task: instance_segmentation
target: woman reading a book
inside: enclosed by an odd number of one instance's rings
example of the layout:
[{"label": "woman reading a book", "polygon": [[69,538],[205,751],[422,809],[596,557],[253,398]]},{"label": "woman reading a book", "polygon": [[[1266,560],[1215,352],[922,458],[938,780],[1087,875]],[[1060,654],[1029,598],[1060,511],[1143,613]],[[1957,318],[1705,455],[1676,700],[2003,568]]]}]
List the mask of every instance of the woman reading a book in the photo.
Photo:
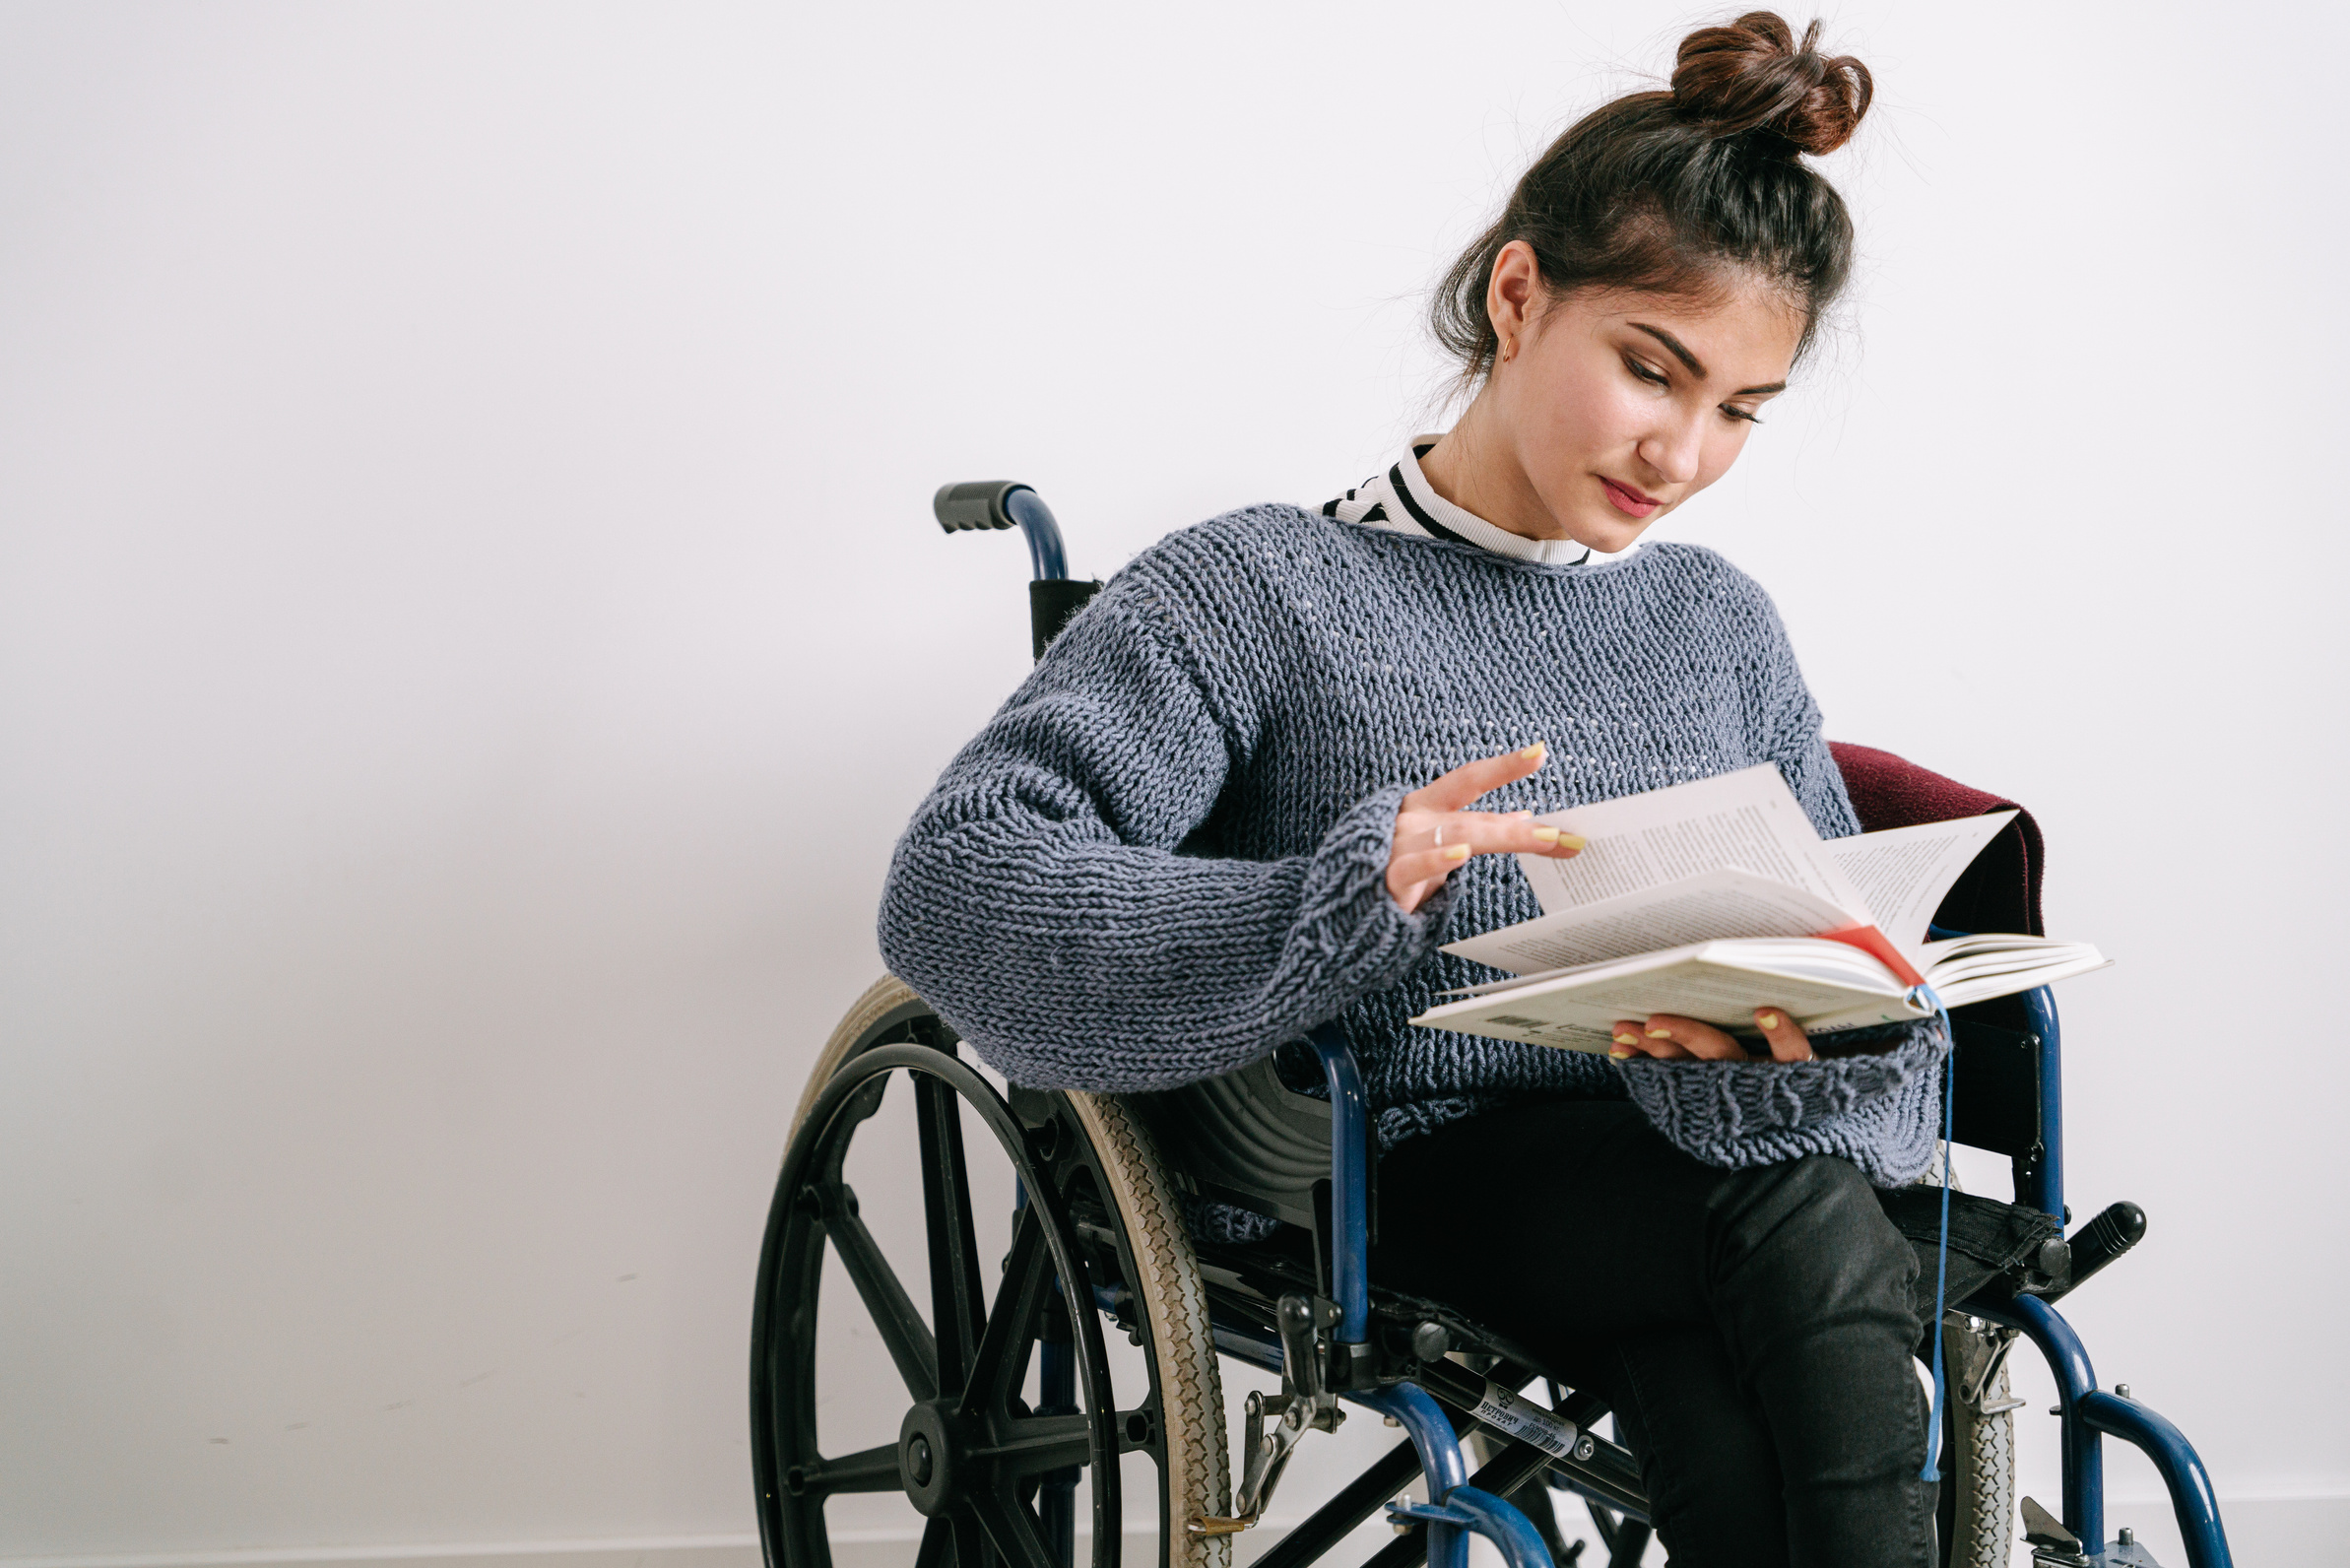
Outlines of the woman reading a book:
[{"label": "woman reading a book", "polygon": [[[1941,1033],[1933,1022],[1809,1040],[1780,1010],[1761,1010],[1754,1046],[1687,1018],[1624,1019],[1615,1058],[1411,1028],[1408,1017],[1490,973],[1437,947],[1537,913],[1512,854],[1571,855],[1581,846],[1531,816],[1774,762],[1824,837],[1859,829],[1785,631],[1765,592],[1712,551],[1640,536],[1726,472],[1795,369],[1851,268],[1848,210],[1806,161],[1849,140],[1870,97],[1867,71],[1759,12],[1685,39],[1668,90],[1626,96],[1575,123],[1539,160],[1436,294],[1433,324],[1475,390],[1460,422],[1323,507],[1253,505],[1170,536],[1122,570],[1054,643],[1029,680],[945,772],[896,850],[881,917],[885,958],[1012,1081],[1105,1092],[1161,1088],[1241,1068],[1327,1019],[1340,1019],[1359,1057],[1382,1149],[1380,1280],[1444,1299],[1520,1339],[1617,1410],[1675,1564],[1927,1564],[1934,1551],[1910,1252],[1869,1190],[1913,1179],[1930,1158]],[[1203,1236],[1244,1242],[1269,1220],[1205,1207],[1193,1219]]]}]

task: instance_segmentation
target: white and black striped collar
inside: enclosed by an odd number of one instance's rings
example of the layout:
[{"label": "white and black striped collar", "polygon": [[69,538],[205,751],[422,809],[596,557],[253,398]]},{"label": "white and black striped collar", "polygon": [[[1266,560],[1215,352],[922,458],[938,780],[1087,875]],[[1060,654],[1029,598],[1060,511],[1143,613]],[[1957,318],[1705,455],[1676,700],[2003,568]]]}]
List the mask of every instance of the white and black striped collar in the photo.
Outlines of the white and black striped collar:
[{"label": "white and black striped collar", "polygon": [[1417,460],[1437,442],[1437,435],[1416,435],[1391,467],[1323,506],[1322,514],[1348,523],[1410,535],[1451,540],[1513,557],[1550,565],[1596,565],[1622,558],[1638,548],[1637,542],[1618,553],[1599,553],[1572,540],[1536,540],[1511,533],[1458,506],[1437,493],[1424,475]]}]

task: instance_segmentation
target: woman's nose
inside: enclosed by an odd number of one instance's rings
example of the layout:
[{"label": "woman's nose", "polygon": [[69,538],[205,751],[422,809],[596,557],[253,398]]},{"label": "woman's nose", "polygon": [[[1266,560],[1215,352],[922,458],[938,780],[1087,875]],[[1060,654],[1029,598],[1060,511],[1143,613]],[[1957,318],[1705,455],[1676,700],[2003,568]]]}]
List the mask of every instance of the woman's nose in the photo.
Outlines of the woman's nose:
[{"label": "woman's nose", "polygon": [[1702,416],[1676,421],[1652,432],[1637,448],[1638,455],[1667,483],[1680,486],[1691,483],[1699,472],[1702,437]]}]

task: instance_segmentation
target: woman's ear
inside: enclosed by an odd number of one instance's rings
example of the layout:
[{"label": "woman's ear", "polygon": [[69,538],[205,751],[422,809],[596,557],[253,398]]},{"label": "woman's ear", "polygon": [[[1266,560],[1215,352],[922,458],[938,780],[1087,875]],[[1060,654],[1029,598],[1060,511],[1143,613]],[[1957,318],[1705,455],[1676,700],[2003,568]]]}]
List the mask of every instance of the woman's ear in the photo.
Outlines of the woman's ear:
[{"label": "woman's ear", "polygon": [[1531,246],[1524,240],[1512,240],[1496,255],[1488,281],[1487,309],[1501,355],[1528,331],[1537,308],[1542,284],[1538,265]]}]

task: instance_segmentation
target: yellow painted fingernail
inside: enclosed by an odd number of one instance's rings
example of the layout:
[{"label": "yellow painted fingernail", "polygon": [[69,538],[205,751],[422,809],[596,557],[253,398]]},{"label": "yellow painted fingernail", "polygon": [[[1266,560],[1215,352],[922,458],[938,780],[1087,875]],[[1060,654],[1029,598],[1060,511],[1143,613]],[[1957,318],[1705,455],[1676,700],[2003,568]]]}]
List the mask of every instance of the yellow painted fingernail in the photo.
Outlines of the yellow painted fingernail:
[{"label": "yellow painted fingernail", "polygon": [[1671,1038],[1670,1031],[1663,1028],[1653,1028],[1646,1031],[1647,1035],[1652,1038]]},{"label": "yellow painted fingernail", "polygon": [[1547,844],[1554,844],[1560,841],[1561,832],[1558,828],[1538,825],[1532,829],[1533,835],[1537,841]]},{"label": "yellow painted fingernail", "polygon": [[1761,1027],[1767,1030],[1777,1028],[1781,1022],[1776,1013],[1764,1013],[1759,1015],[1758,1020]]},{"label": "yellow painted fingernail", "polygon": [[1518,753],[1521,757],[1532,760],[1541,757],[1546,750],[1546,742],[1536,742],[1525,748]]},{"label": "yellow painted fingernail", "polygon": [[1562,832],[1558,838],[1558,847],[1579,851],[1587,846],[1587,840],[1580,835]]},{"label": "yellow painted fingernail", "polygon": [[1444,859],[1457,863],[1468,858],[1470,852],[1470,846],[1464,844],[1444,846]]},{"label": "yellow painted fingernail", "polygon": [[1637,1045],[1638,1041],[1636,1036],[1631,1034],[1618,1034],[1613,1037],[1615,1044],[1627,1046]]},{"label": "yellow painted fingernail", "polygon": [[1628,1059],[1635,1053],[1621,1048],[1611,1048],[1608,1054],[1611,1059],[1621,1060]]}]

